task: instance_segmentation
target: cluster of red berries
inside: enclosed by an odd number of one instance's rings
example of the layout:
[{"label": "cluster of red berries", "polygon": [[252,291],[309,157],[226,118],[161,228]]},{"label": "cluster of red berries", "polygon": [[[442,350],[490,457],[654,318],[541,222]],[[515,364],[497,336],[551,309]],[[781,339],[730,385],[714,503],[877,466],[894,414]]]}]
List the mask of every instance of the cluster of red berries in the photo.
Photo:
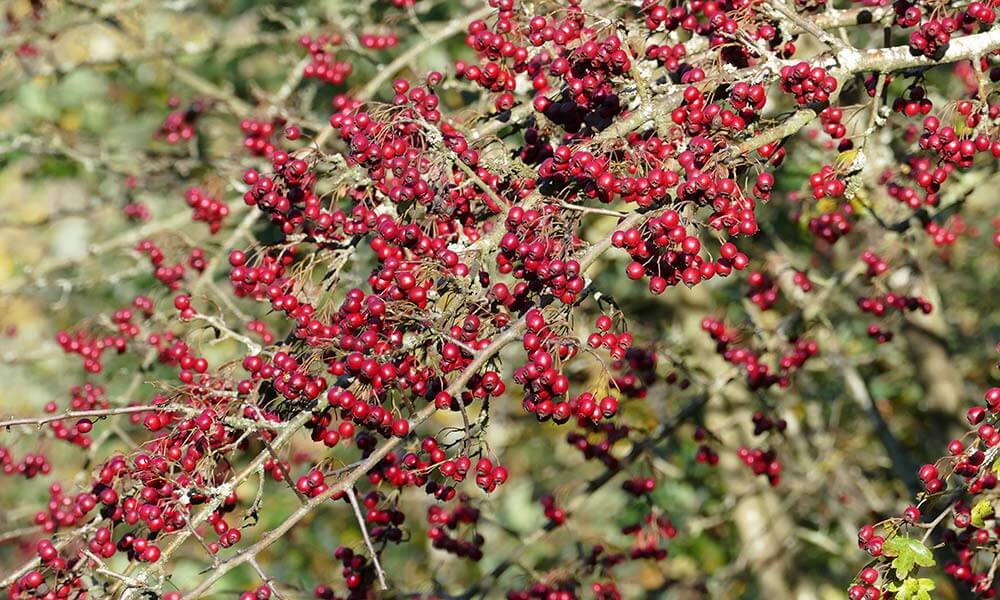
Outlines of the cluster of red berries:
[{"label": "cluster of red berries", "polygon": [[781,356],[777,368],[773,372],[771,366],[760,363],[760,354],[753,349],[733,344],[739,337],[739,333],[728,328],[723,321],[710,317],[702,319],[701,327],[717,342],[716,351],[729,363],[742,366],[746,373],[748,388],[753,389],[766,389],[776,384],[782,387],[787,387],[791,384],[790,375],[818,353],[818,345],[813,341],[802,338],[793,341],[793,346],[790,352]]},{"label": "cluster of red berries", "polygon": [[554,496],[550,495],[544,495],[540,501],[543,508],[544,514],[552,528],[558,527],[565,523],[567,516],[566,512],[557,505]]},{"label": "cluster of red berries", "polygon": [[996,8],[988,2],[973,1],[967,6],[962,16],[962,27],[965,32],[969,33],[972,25],[978,22],[981,30],[987,30],[993,24],[997,17]]},{"label": "cluster of red berries", "polygon": [[966,234],[971,234],[971,230],[966,224],[964,218],[958,214],[952,214],[945,222],[941,223],[931,220],[924,227],[925,231],[930,235],[935,246],[942,247],[954,245],[958,240],[959,236]]},{"label": "cluster of red berries", "polygon": [[680,389],[686,389],[690,384],[688,379],[680,377],[676,371],[672,371],[662,378],[657,372],[658,358],[656,352],[650,349],[629,348],[622,358],[613,358],[611,365],[613,373],[612,384],[622,397],[638,399],[646,398],[650,387],[655,382],[660,380],[669,385],[679,385]]},{"label": "cluster of red berries", "polygon": [[[978,550],[989,544],[995,533],[990,527],[975,523],[970,495],[976,495],[996,489],[998,482],[997,474],[989,466],[988,451],[1000,444],[1000,433],[986,418],[1000,413],[1000,387],[988,388],[984,395],[984,404],[971,407],[967,412],[968,421],[975,429],[971,439],[952,439],[947,445],[947,456],[935,462],[922,465],[915,473],[928,494],[937,494],[949,488],[948,475],[956,475],[964,480],[961,485],[965,493],[948,500],[936,522],[950,513],[952,517],[951,522],[955,529],[945,529],[941,536],[944,546],[954,551],[958,559],[945,562],[944,571],[976,593],[988,598],[995,597],[996,592],[986,571],[977,571],[973,562]],[[858,534],[858,545],[872,556],[881,558],[886,539],[876,533],[875,525],[863,525]],[[887,520],[886,535],[905,535],[901,527],[919,522],[921,515],[916,506],[908,506],[899,518]],[[852,586],[850,593],[852,598],[867,598],[873,588],[864,587],[873,585],[879,576],[876,569],[869,566],[858,575],[863,585]]]},{"label": "cluster of red berries", "polygon": [[915,56],[925,56],[938,61],[947,53],[952,34],[959,27],[956,19],[949,17],[938,18],[921,23],[920,28],[909,36],[909,51]]},{"label": "cluster of red berries", "polygon": [[260,337],[261,342],[265,345],[273,344],[276,338],[274,332],[270,330],[265,322],[257,319],[253,319],[248,322],[246,327],[248,331],[255,333]]},{"label": "cluster of red berries", "polygon": [[763,272],[753,271],[749,275],[747,280],[750,288],[747,292],[747,297],[762,310],[765,311],[773,307],[777,300],[778,296],[778,291],[773,279]]},{"label": "cluster of red berries", "polygon": [[585,197],[595,197],[604,202],[610,202],[622,185],[610,169],[608,158],[595,157],[593,153],[583,149],[574,149],[564,144],[556,147],[549,158],[542,161],[538,169],[539,177],[538,185],[545,195],[561,197],[573,196],[582,192]]},{"label": "cluster of red berries", "polygon": [[[327,380],[321,376],[312,376],[308,370],[304,369],[298,360],[284,351],[276,352],[270,362],[263,355],[251,355],[244,358],[242,366],[250,375],[252,379],[241,381],[237,386],[238,391],[246,393],[264,383],[288,400],[314,401],[327,387]],[[330,396],[339,389],[331,387]],[[335,400],[331,398],[331,406]]]},{"label": "cluster of red berries", "polygon": [[449,511],[440,505],[435,504],[430,506],[427,513],[427,521],[431,526],[428,530],[427,534],[432,543],[433,547],[461,557],[467,558],[473,561],[479,561],[483,555],[482,548],[486,541],[479,533],[474,533],[469,540],[465,540],[453,537],[448,532],[457,530],[463,525],[474,529],[480,518],[481,514],[478,508],[471,506],[469,497],[461,493],[457,507]]},{"label": "cluster of red berries", "polygon": [[[932,191],[923,194],[916,188],[907,185],[895,178],[891,170],[887,170],[880,178],[880,183],[884,184],[888,195],[913,210],[918,210],[922,205],[935,206],[938,202],[938,195]],[[930,171],[931,163],[929,157],[914,157],[909,161],[910,171],[906,177],[917,182],[927,190],[937,190],[941,184],[934,178],[940,178],[942,183],[947,176],[945,168],[951,165],[945,165]]]},{"label": "cluster of red berries", "polygon": [[185,294],[179,294],[174,298],[173,305],[179,312],[179,319],[182,321],[187,321],[195,317],[197,311],[192,307],[190,295]]},{"label": "cluster of red berries", "polygon": [[[819,117],[822,128],[825,133],[835,140],[844,138],[846,134],[846,125],[842,122],[844,114],[843,109],[839,107],[829,106],[819,113]],[[841,149],[846,151],[846,148]]]},{"label": "cluster of red berries", "polygon": [[830,97],[838,87],[838,82],[836,78],[828,74],[824,67],[812,66],[806,62],[800,62],[794,65],[786,65],[780,69],[780,86],[783,91],[794,95],[797,103],[803,106],[826,106]]},{"label": "cluster of red berries", "polygon": [[482,489],[488,493],[494,492],[496,488],[504,483],[508,480],[509,476],[507,469],[499,464],[495,464],[486,457],[482,457],[477,461],[476,468],[476,484]]},{"label": "cluster of red berries", "polygon": [[225,548],[231,547],[237,544],[240,540],[242,536],[240,529],[229,525],[229,524],[219,512],[214,512],[209,515],[207,520],[218,537],[218,541],[217,545],[210,545],[208,548],[214,552],[218,552],[218,546]]},{"label": "cluster of red berries", "polygon": [[753,435],[759,435],[772,430],[779,432],[783,432],[787,429],[787,424],[786,420],[781,418],[775,419],[767,415],[761,411],[755,411],[751,418],[754,426]]},{"label": "cluster of red berries", "polygon": [[800,271],[794,271],[792,278],[793,284],[800,288],[802,291],[807,293],[813,290],[813,284],[806,272]]},{"label": "cluster of red berries", "polygon": [[[955,105],[955,111],[964,123],[967,128],[971,130],[976,130],[985,118],[992,121],[1000,117],[1000,103],[980,103],[969,100],[960,100]],[[976,143],[980,143],[980,136],[975,136]]]},{"label": "cluster of red berries", "polygon": [[[359,600],[369,597],[373,593],[372,588],[376,581],[376,576],[373,564],[363,556],[344,546],[339,546],[334,553],[334,558],[340,561],[343,566],[341,573],[345,584],[349,591],[347,600]],[[328,595],[317,595],[318,598],[336,598],[332,594]]]},{"label": "cluster of red berries", "polygon": [[891,292],[883,295],[868,297],[862,297],[857,300],[858,308],[864,312],[880,317],[885,315],[887,308],[894,308],[901,312],[910,312],[919,310],[924,314],[929,314],[933,309],[933,305],[923,297],[917,296],[908,296]]},{"label": "cluster of red berries", "polygon": [[405,513],[391,505],[380,508],[379,503],[386,499],[384,495],[374,490],[365,495],[361,503],[366,510],[365,520],[373,525],[370,529],[370,534],[373,539],[380,542],[385,541],[397,543],[403,539],[403,532],[401,527],[405,521]]},{"label": "cluster of red berries", "polygon": [[112,349],[121,355],[127,347],[128,341],[125,336],[113,336],[93,337],[84,331],[79,331],[73,334],[63,331],[59,331],[56,336],[56,341],[66,353],[79,354],[83,360],[83,368],[90,373],[100,373],[102,369],[102,364],[101,360],[103,353]]},{"label": "cluster of red berries", "polygon": [[[515,369],[514,380],[525,387],[525,394],[522,404],[526,411],[533,414],[541,421],[552,418],[554,422],[560,424],[565,423],[574,415],[581,419],[588,419],[595,423],[602,419],[610,419],[618,413],[618,400],[611,396],[605,396],[598,401],[593,393],[587,392],[568,399],[559,399],[567,396],[569,388],[569,378],[554,368],[555,360],[552,354],[539,349],[529,350],[528,363]],[[533,339],[526,336],[527,345],[534,346]]]},{"label": "cluster of red berries", "polygon": [[[570,432],[567,436],[567,442],[581,452],[585,460],[599,460],[609,469],[618,469],[620,463],[619,459],[613,455],[611,451],[615,443],[628,437],[629,429],[623,426],[617,426],[612,423],[592,424],[584,423],[583,432]],[[591,442],[591,434],[595,434],[598,438]]]},{"label": "cluster of red berries", "polygon": [[873,278],[883,274],[888,271],[888,263],[871,250],[865,250],[861,256],[861,260],[867,265],[866,276],[869,278]]},{"label": "cluster of red berries", "polygon": [[776,167],[782,164],[786,155],[786,151],[784,147],[777,142],[769,142],[760,146],[757,150],[758,156],[767,161],[772,166]]},{"label": "cluster of red berries", "polygon": [[875,323],[873,323],[868,325],[866,332],[869,337],[873,339],[879,344],[884,344],[892,341],[894,334],[892,331],[886,329]]},{"label": "cluster of red berries", "polygon": [[[62,420],[53,421],[48,425],[56,439],[63,440],[85,449],[91,447],[92,439],[89,434],[93,427],[93,423],[90,419],[81,418],[69,428]],[[74,386],[71,391],[72,397],[69,408],[74,411],[82,411],[106,409],[111,405],[103,395],[103,388],[87,383],[81,386]],[[44,408],[47,413],[55,413],[58,409],[56,402],[48,402]]]},{"label": "cluster of red berries", "polygon": [[920,115],[926,115],[933,109],[933,103],[926,95],[925,87],[915,84],[908,87],[904,94],[896,97],[892,103],[892,110],[911,118]]},{"label": "cluster of red berries", "polygon": [[149,239],[142,239],[136,244],[135,249],[138,253],[148,256],[150,264],[153,268],[153,273],[155,278],[172,291],[178,290],[184,277],[186,270],[182,263],[176,263],[172,265],[165,264],[165,256],[162,250],[156,243]]},{"label": "cluster of red berries", "polygon": [[893,3],[894,16],[895,24],[901,27],[906,28],[913,27],[920,23],[923,16],[922,8],[914,3],[907,0],[900,0]]},{"label": "cluster of red berries", "polygon": [[618,360],[625,358],[626,354],[631,347],[633,342],[633,336],[628,332],[624,332],[616,334],[610,331],[613,325],[612,318],[606,315],[602,315],[597,318],[596,325],[597,331],[590,334],[587,339],[587,345],[594,349],[602,347],[606,348],[610,353],[613,359]]},{"label": "cluster of red berries", "polygon": [[[425,486],[425,492],[440,500],[450,500],[453,496],[454,488],[429,479],[430,472],[445,461],[447,455],[439,448],[435,439],[428,436],[421,441],[423,453],[409,452],[402,455],[392,451],[372,470],[368,474],[368,479],[374,486],[384,482],[397,488]],[[360,438],[359,447],[365,447],[364,440]],[[466,473],[469,468],[463,464]]]},{"label": "cluster of red berries", "polygon": [[962,168],[970,168],[978,153],[990,153],[993,158],[1000,158],[1000,138],[993,140],[986,134],[969,135],[968,137],[961,137],[952,126],[941,127],[938,119],[929,116],[924,122],[924,133],[920,136],[919,143],[921,148],[935,154],[942,160]]},{"label": "cluster of red berries", "polygon": [[269,157],[275,152],[276,147],[272,141],[272,136],[284,126],[284,120],[280,118],[270,122],[245,119],[240,122],[240,129],[244,136],[243,146],[251,155]]},{"label": "cluster of red berries", "polygon": [[394,33],[378,34],[366,33],[359,36],[358,40],[362,47],[372,50],[385,50],[393,48],[397,46],[399,42],[398,36]]},{"label": "cluster of red berries", "polygon": [[739,270],[745,269],[749,261],[731,242],[724,243],[720,250],[720,258],[715,261],[705,260],[700,253],[702,246],[700,239],[690,234],[685,226],[681,224],[680,214],[673,210],[667,210],[663,214],[652,218],[641,228],[633,228],[623,231],[616,231],[612,238],[613,246],[627,249],[632,259],[626,269],[627,276],[634,280],[649,276],[649,290],[655,294],[660,294],[669,287],[682,283],[692,286],[718,275],[725,277],[734,269]]},{"label": "cluster of red berries", "polygon": [[[765,88],[759,84],[750,85],[744,82],[738,82],[730,88],[728,99],[735,111],[716,102],[709,102],[704,93],[695,86],[685,87],[682,104],[671,112],[671,120],[677,125],[682,126],[687,134],[693,136],[705,135],[719,126],[737,132],[745,130],[748,124],[757,121],[766,102]],[[700,143],[700,139],[692,139],[692,143]]]},{"label": "cluster of red berries", "polygon": [[819,172],[811,174],[809,178],[809,183],[812,190],[812,194],[815,199],[830,198],[837,198],[842,197],[846,190],[846,186],[843,180],[839,178],[838,174],[832,166],[828,165],[824,165]]},{"label": "cluster of red berries", "polygon": [[638,522],[625,525],[621,530],[624,535],[630,535],[634,537],[629,557],[634,560],[645,559],[660,561],[666,559],[668,552],[665,543],[677,536],[677,531],[669,517],[665,515],[657,515],[654,511],[650,511]]},{"label": "cluster of red berries", "polygon": [[192,220],[208,223],[211,234],[217,233],[221,227],[222,223],[229,214],[229,206],[224,202],[220,200],[212,198],[205,192],[199,188],[195,187],[188,189],[185,193],[185,200],[187,204],[193,211]]},{"label": "cluster of red berries", "polygon": [[656,488],[656,480],[651,477],[636,477],[624,481],[622,485],[623,490],[632,496],[639,497],[651,494]]},{"label": "cluster of red berries", "polygon": [[[208,108],[207,102],[203,100],[195,100],[187,109],[175,110],[168,115],[155,134],[158,139],[162,139],[171,144],[177,144],[183,141],[191,140],[196,134],[195,126],[198,119]],[[180,105],[180,99],[172,96],[167,105],[172,109],[177,109]]]},{"label": "cluster of red berries", "polygon": [[264,471],[269,474],[274,481],[279,482],[285,480],[286,475],[290,475],[290,465],[288,461],[280,460],[276,460],[272,458],[267,458],[263,466]]},{"label": "cluster of red berries", "polygon": [[247,255],[242,251],[237,250],[230,253],[229,260],[231,267],[229,277],[234,289],[234,294],[238,297],[250,297],[259,300],[269,297],[272,289],[275,290],[275,296],[280,295],[283,290],[285,268],[295,260],[294,252],[276,253],[266,253],[257,257],[258,264],[254,266],[247,266]]},{"label": "cluster of red berries", "polygon": [[693,438],[699,444],[695,456],[696,463],[712,466],[717,466],[719,459],[718,454],[708,445],[709,433],[703,426],[697,426],[694,431]]},{"label": "cluster of red berries", "polygon": [[755,475],[766,476],[770,485],[774,487],[780,483],[781,465],[773,449],[764,450],[759,448],[748,449],[742,446],[737,452],[738,457],[752,470]]},{"label": "cluster of red berries", "polygon": [[338,47],[344,40],[339,33],[319,35],[315,40],[309,36],[304,36],[299,39],[299,44],[308,51],[312,59],[303,69],[303,76],[308,79],[316,79],[334,85],[339,85],[344,83],[353,70],[352,63],[345,61],[337,61],[335,53],[330,51],[329,47]]},{"label": "cluster of red berries", "polygon": [[206,260],[204,248],[195,247],[190,250],[187,259],[187,266],[198,273],[203,273],[208,264]]},{"label": "cluster of red berries", "polygon": [[270,600],[272,593],[270,584],[265,583],[260,585],[252,591],[248,591],[244,592],[239,595],[239,600]]},{"label": "cluster of red berries", "polygon": [[851,204],[847,203],[840,206],[831,211],[809,219],[808,223],[809,231],[832,245],[852,230],[852,220],[855,214],[855,210]]},{"label": "cluster of red berries", "polygon": [[307,497],[313,498],[325,492],[328,488],[324,480],[324,475],[319,469],[313,468],[305,475],[300,476],[295,482],[295,489],[299,492]]},{"label": "cluster of red berries", "polygon": [[848,600],[877,600],[882,597],[882,593],[879,587],[874,586],[879,577],[879,572],[875,569],[870,567],[865,569],[858,575],[863,584],[858,584],[851,586],[848,590]]},{"label": "cluster of red berries", "polygon": [[674,72],[679,70],[683,60],[686,56],[686,49],[683,43],[678,43],[672,46],[668,44],[660,45],[654,44],[650,44],[645,48],[645,58],[656,61],[669,71]]},{"label": "cluster of red berries", "polygon": [[43,454],[26,454],[19,463],[14,457],[11,451],[7,448],[0,446],[0,468],[4,475],[20,475],[27,479],[31,479],[38,475],[48,475],[51,471],[51,466]]},{"label": "cluster of red berries", "polygon": [[[548,219],[540,212],[534,209],[523,210],[519,205],[511,208],[505,221],[507,232],[501,239],[500,250],[496,258],[498,270],[501,274],[511,273],[515,278],[523,280],[527,285],[525,291],[535,291],[550,290],[563,304],[572,305],[584,288],[584,282],[577,260],[561,260],[571,248],[563,240],[545,235],[545,223]],[[513,303],[523,292],[515,286],[514,293],[508,297],[508,302]]]},{"label": "cluster of red berries", "polygon": [[148,221],[151,216],[151,213],[148,206],[144,203],[140,201],[128,201],[122,208],[122,213],[125,218],[131,221],[140,222]]},{"label": "cluster of red berries", "polygon": [[[560,95],[556,99],[540,93],[533,101],[534,108],[570,133],[575,133],[585,126],[598,130],[605,129],[622,110],[621,101],[611,80],[631,70],[631,61],[618,35],[611,35],[602,39],[595,34],[591,35],[573,50],[566,49],[548,65],[548,74],[561,80],[564,86]],[[578,28],[574,30],[574,36],[581,36]]]}]

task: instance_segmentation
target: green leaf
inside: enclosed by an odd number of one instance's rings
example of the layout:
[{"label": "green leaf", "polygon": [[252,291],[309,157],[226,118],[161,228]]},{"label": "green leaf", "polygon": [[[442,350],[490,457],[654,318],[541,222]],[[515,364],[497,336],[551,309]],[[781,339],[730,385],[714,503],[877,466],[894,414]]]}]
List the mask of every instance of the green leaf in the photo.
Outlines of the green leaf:
[{"label": "green leaf", "polygon": [[916,579],[912,578],[906,578],[899,586],[892,582],[888,587],[889,591],[895,593],[895,600],[932,600],[929,592],[935,590],[935,585],[932,580],[925,578]]},{"label": "green leaf", "polygon": [[883,549],[884,555],[896,557],[891,564],[896,571],[896,577],[905,580],[915,565],[926,567],[934,566],[935,562],[931,551],[918,540],[906,537],[896,536],[885,542]]},{"label": "green leaf", "polygon": [[995,513],[994,509],[988,500],[981,500],[971,509],[971,523],[977,527],[985,527],[985,520],[993,517]]}]

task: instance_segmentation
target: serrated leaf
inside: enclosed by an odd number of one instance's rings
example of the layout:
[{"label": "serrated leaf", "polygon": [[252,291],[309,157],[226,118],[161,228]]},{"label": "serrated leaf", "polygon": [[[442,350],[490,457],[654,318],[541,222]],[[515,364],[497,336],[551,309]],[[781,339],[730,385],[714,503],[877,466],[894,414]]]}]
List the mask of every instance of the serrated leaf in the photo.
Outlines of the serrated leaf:
[{"label": "serrated leaf", "polygon": [[853,163],[856,158],[858,154],[858,149],[852,149],[840,153],[837,157],[836,162],[837,166],[841,168],[845,168]]},{"label": "serrated leaf", "polygon": [[988,500],[981,500],[971,509],[971,523],[977,527],[985,527],[985,520],[993,517],[995,513],[994,508]]},{"label": "serrated leaf", "polygon": [[906,537],[896,536],[885,542],[883,549],[884,555],[896,557],[892,562],[897,578],[905,580],[915,565],[926,567],[934,566],[935,562],[931,551],[918,540]]},{"label": "serrated leaf", "polygon": [[929,592],[935,590],[935,585],[932,580],[925,578],[916,579],[912,578],[903,579],[901,586],[891,582],[888,587],[888,591],[895,593],[895,600],[932,600]]}]

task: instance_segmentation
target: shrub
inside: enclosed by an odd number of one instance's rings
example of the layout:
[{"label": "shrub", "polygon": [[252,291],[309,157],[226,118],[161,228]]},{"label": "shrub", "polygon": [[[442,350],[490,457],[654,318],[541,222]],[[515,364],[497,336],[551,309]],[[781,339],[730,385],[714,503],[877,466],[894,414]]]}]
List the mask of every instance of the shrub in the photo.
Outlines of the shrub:
[{"label": "shrub", "polygon": [[[994,3],[752,1],[477,3],[394,1],[295,7],[225,3],[194,17],[154,3],[35,3],[7,14],[6,65],[16,89],[2,165],[38,187],[65,180],[102,198],[51,206],[39,223],[9,221],[21,269],[3,285],[12,305],[44,314],[38,326],[9,311],[10,350],[4,359],[31,401],[4,400],[3,439],[4,587],[11,598],[379,597],[615,598],[649,596],[775,597],[927,598],[934,588],[957,588],[991,599],[999,556],[994,512],[1000,388],[991,386],[997,329],[996,171],[1000,154],[1000,40]],[[113,54],[67,61],[67,44],[81,32]],[[67,221],[88,232],[84,246],[68,252]],[[31,327],[57,342],[30,352]]]}]

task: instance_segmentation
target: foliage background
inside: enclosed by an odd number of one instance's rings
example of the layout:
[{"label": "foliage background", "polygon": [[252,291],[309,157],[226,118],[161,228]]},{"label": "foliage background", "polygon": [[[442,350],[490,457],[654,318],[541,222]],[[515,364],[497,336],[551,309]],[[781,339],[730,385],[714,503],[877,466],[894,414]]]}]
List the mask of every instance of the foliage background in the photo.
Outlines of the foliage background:
[{"label": "foliage background", "polygon": [[[55,332],[95,318],[145,292],[166,308],[170,297],[128,247],[75,264],[91,245],[122,233],[121,207],[131,198],[147,203],[155,221],[184,211],[183,190],[195,183],[235,200],[234,182],[243,165],[237,121],[223,110],[213,110],[200,122],[198,143],[173,147],[152,139],[174,94],[186,102],[203,94],[185,73],[242,99],[264,98],[298,68],[303,53],[295,41],[302,33],[355,30],[365,13],[381,14],[380,2],[120,1],[98,22],[74,22],[78,12],[54,1],[40,23],[30,23],[28,2],[12,1],[8,10],[25,18],[22,31],[9,31],[0,42],[0,284],[5,293],[0,302],[0,415],[36,414],[50,398],[66,399],[69,386],[81,378],[78,362],[63,356],[53,341]],[[823,346],[835,343],[864,376],[874,403],[858,403],[837,371],[812,369],[789,390],[759,395],[727,393],[698,417],[721,438],[722,464],[714,469],[696,463],[692,422],[632,471],[665,473],[667,482],[652,496],[681,530],[665,563],[650,563],[620,579],[624,591],[651,587],[675,597],[757,598],[757,577],[776,562],[800,598],[840,598],[862,559],[854,540],[859,525],[907,503],[906,472],[886,448],[885,435],[911,466],[936,458],[949,436],[961,431],[961,415],[997,378],[994,344],[1000,337],[1000,271],[988,221],[1000,181],[994,170],[965,183],[967,224],[978,231],[942,255],[923,236],[899,235],[882,251],[897,251],[915,266],[911,274],[936,306],[933,315],[901,323],[895,342],[881,347],[868,340],[849,293],[836,295],[821,309],[831,325],[819,334]],[[609,522],[623,524],[634,511],[618,485],[609,485],[582,502],[566,526],[519,551],[519,539],[544,524],[538,498],[547,492],[567,500],[581,483],[602,473],[564,442],[565,430],[525,418],[515,397],[495,414],[487,441],[512,472],[512,481],[482,504],[487,518],[482,530],[492,550],[479,566],[456,560],[419,543],[385,553],[386,570],[404,592],[430,592],[434,582],[452,591],[488,572],[497,558],[516,551],[523,568],[509,571],[504,580],[525,582],[576,553],[566,540],[608,539]],[[610,291],[643,338],[669,354],[699,356],[687,376],[708,381],[726,372],[698,325],[709,313],[764,330],[776,327],[775,315],[759,313],[743,297],[744,287],[729,281],[652,297],[624,277],[624,256],[615,255],[597,268],[599,288]],[[361,548],[356,526],[346,510],[326,510],[265,555],[272,577],[304,589],[334,580],[332,552],[342,542]],[[791,192],[809,188],[806,179],[826,158],[813,145],[800,140],[778,182],[781,192],[761,218],[791,254],[783,257],[821,280],[856,263],[858,246],[815,256],[811,237],[788,218]],[[54,473],[26,483],[12,477],[0,481],[0,536],[23,527],[46,500],[48,482],[79,483],[81,456],[67,445],[44,440]],[[734,459],[736,448],[751,441],[749,413],[769,405],[790,422],[788,435],[770,441],[787,463],[782,485],[774,491]],[[651,427],[679,410],[694,393],[660,383],[637,410]],[[306,120],[324,121],[332,89],[308,82],[297,85],[292,108]],[[468,53],[458,38],[419,56],[410,72],[445,68]],[[255,530],[266,531],[295,507],[294,496],[274,494]],[[456,0],[422,3],[415,19],[438,22],[465,10]],[[130,377],[127,363],[111,360],[103,378],[111,398],[123,393]],[[8,572],[30,547],[30,536],[0,543],[0,571]],[[63,258],[74,264],[40,285],[26,284],[32,265]],[[165,247],[194,239],[212,249],[200,224],[157,237]],[[174,581],[194,581],[206,562],[192,551],[173,571]],[[58,30],[40,57],[21,57],[14,50],[26,35],[36,40]],[[352,82],[365,82],[394,50],[356,61]],[[257,582],[250,570],[235,570],[216,590],[250,590]],[[238,352],[232,342],[207,343],[202,346],[213,365]],[[38,439],[0,431],[0,444],[26,453]],[[414,538],[425,539],[419,509],[409,523]],[[464,106],[462,91],[452,89],[442,100],[452,106]],[[601,375],[580,365],[576,382]],[[955,81],[946,70],[935,75],[944,89]],[[943,598],[954,594],[947,580],[937,582]],[[121,32],[143,31],[146,43]],[[884,141],[889,161],[893,139]]]}]

